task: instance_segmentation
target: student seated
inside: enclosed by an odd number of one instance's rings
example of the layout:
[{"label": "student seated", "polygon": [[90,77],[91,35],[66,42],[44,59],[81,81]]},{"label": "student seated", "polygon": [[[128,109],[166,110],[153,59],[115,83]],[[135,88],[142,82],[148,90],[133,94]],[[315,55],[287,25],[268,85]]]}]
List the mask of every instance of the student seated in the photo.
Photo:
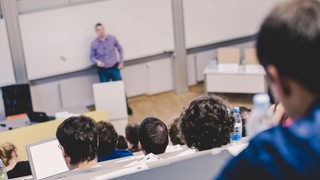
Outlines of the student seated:
[{"label": "student seated", "polygon": [[101,121],[97,123],[97,128],[99,136],[98,161],[100,162],[115,159],[130,156],[134,155],[129,151],[116,148],[118,137],[118,135],[112,124],[108,122],[102,121]]},{"label": "student seated", "polygon": [[138,133],[140,145],[141,145],[141,149],[146,155],[150,153],[156,154],[155,155],[164,153],[166,149],[169,142],[168,131],[166,125],[160,120],[156,118],[152,117],[147,117],[149,118],[144,119],[140,125],[138,129]]},{"label": "student seated", "polygon": [[138,130],[139,125],[138,124],[133,122],[129,122],[126,127],[125,130],[125,136],[127,140],[129,149],[132,152],[136,152],[140,151],[139,147]]},{"label": "student seated", "polygon": [[97,165],[98,138],[97,130],[95,121],[88,117],[82,116],[75,116],[69,118],[62,122],[58,127],[56,132],[56,136],[60,144],[60,148],[61,148],[64,159],[67,165],[70,170],[76,169],[80,169],[92,167]]},{"label": "student seated", "polygon": [[124,150],[128,149],[128,145],[126,140],[124,136],[120,135],[119,135],[117,139],[117,143],[116,148],[123,150]]},{"label": "student seated", "polygon": [[246,122],[249,117],[249,115],[251,111],[250,109],[244,106],[240,106],[239,108],[240,110],[240,114],[242,122],[242,137],[246,137],[247,136],[246,131]]},{"label": "student seated", "polygon": [[292,119],[289,117],[288,116],[284,107],[282,103],[281,102],[277,102],[270,107],[270,111],[274,114],[275,121],[279,122],[279,124],[285,126],[283,127],[287,127],[290,126],[292,123]]},{"label": "student seated", "polygon": [[31,171],[30,166],[28,161],[20,161],[19,155],[18,154],[17,149],[14,144],[13,144],[9,142],[6,142],[0,145],[0,157],[2,161],[6,168],[7,172],[8,178],[15,178],[24,176],[31,175]]},{"label": "student seated", "polygon": [[229,143],[230,139],[231,132],[233,131],[235,120],[222,99],[216,96],[203,95],[195,99],[189,106],[180,116],[181,120],[181,129],[186,141],[187,146],[191,148],[195,148],[200,151],[220,147]]},{"label": "student seated", "polygon": [[183,137],[180,126],[181,122],[181,119],[179,118],[175,118],[177,119],[174,119],[170,126],[169,130],[169,134],[170,140],[173,146],[174,145],[184,145],[185,143],[184,137]]},{"label": "student seated", "polygon": [[320,170],[319,166],[320,154],[320,83],[319,79],[320,75],[319,67],[320,57],[320,2],[316,0],[290,0],[282,3],[275,7],[264,21],[258,34],[257,39],[257,54],[260,62],[266,70],[272,89],[283,105],[289,117],[293,119],[292,125],[286,127],[280,125],[264,131],[257,135],[249,142],[249,146],[237,156],[230,161],[217,179],[320,179]]}]

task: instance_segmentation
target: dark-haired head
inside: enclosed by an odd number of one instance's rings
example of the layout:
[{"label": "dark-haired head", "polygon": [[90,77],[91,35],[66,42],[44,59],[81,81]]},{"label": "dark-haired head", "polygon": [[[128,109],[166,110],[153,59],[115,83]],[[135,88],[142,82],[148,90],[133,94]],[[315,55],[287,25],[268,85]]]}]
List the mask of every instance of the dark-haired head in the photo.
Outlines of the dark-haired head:
[{"label": "dark-haired head", "polygon": [[127,141],[126,140],[124,136],[120,135],[119,135],[117,140],[117,144],[116,148],[124,150],[128,149]]},{"label": "dark-haired head", "polygon": [[[300,101],[299,104],[307,104],[307,106],[311,106],[310,102],[314,97],[319,98],[320,92],[320,80],[319,82],[320,72],[317,67],[320,61],[320,2],[316,0],[291,0],[278,5],[273,10],[264,21],[258,34],[257,45],[257,53],[260,63],[266,68],[268,76],[271,81],[271,89],[277,95],[279,99],[284,105],[290,116],[295,117],[301,117],[306,109],[303,107],[298,108],[293,103]],[[300,98],[298,97],[304,97],[304,99]]]},{"label": "dark-haired head", "polygon": [[88,117],[82,116],[75,116],[67,119],[58,127],[56,132],[56,136],[59,142],[63,149],[66,162],[69,168],[71,169],[75,167],[79,164],[84,162],[88,162],[96,160],[97,156],[98,142],[98,136],[95,121]]},{"label": "dark-haired head", "polygon": [[192,147],[198,149],[199,151],[211,149],[216,147],[220,147],[229,143],[230,141],[230,135],[233,129],[235,121],[232,115],[230,114],[228,109],[223,100],[215,96],[209,96],[205,95],[199,97],[193,101],[191,103],[187,109],[180,115],[181,121],[181,129],[188,147]]},{"label": "dark-haired head", "polygon": [[104,25],[101,23],[96,23],[95,25],[95,29],[98,27],[100,27]]},{"label": "dark-haired head", "polygon": [[97,34],[98,37],[100,38],[104,38],[106,35],[104,25],[100,23],[97,23],[95,26],[95,30]]},{"label": "dark-haired head", "polygon": [[101,121],[97,123],[97,129],[99,136],[99,141],[98,156],[107,156],[114,153],[115,148],[117,144],[118,136],[118,135],[113,125],[109,122],[103,121]]},{"label": "dark-haired head", "polygon": [[159,154],[164,153],[168,144],[168,131],[166,125],[160,120],[156,118],[152,117],[147,117],[149,118],[144,119],[140,125],[138,129],[138,135],[140,143],[143,149],[146,154],[152,153],[155,154]]},{"label": "dark-haired head", "polygon": [[180,124],[181,126],[181,120],[180,118],[176,118],[170,125],[169,132],[169,136],[171,141],[173,145],[179,145],[177,144],[184,145],[185,143],[185,142],[184,138],[182,134]]},{"label": "dark-haired head", "polygon": [[132,152],[136,152],[139,151],[139,147],[138,146],[139,142],[138,135],[138,130],[139,126],[138,124],[133,122],[129,122],[126,127],[125,130],[125,135],[128,142],[129,142],[131,146],[129,150]]}]

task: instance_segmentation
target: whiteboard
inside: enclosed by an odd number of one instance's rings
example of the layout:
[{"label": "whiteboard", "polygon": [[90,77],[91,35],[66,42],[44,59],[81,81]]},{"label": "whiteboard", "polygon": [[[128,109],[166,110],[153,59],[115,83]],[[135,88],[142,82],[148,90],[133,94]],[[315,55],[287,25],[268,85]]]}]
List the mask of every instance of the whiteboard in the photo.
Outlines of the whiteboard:
[{"label": "whiteboard", "polygon": [[125,61],[157,54],[174,49],[173,26],[171,0],[110,0],[79,5],[63,8],[24,14],[19,16],[27,69],[28,79],[32,80],[62,74],[88,68],[91,64],[89,59],[90,47],[91,42],[96,38],[94,26],[97,22],[101,22],[105,25],[107,34],[111,34],[115,35],[123,47],[124,51]]},{"label": "whiteboard", "polygon": [[183,0],[184,12],[184,18],[186,42],[187,49],[215,43],[256,34],[258,31],[260,25],[265,17],[271,10],[276,3],[281,0],[200,0]]},{"label": "whiteboard", "polygon": [[0,19],[0,87],[3,86],[10,85],[15,83],[15,78],[12,61],[11,55],[8,38],[6,27],[6,25],[4,19]]}]

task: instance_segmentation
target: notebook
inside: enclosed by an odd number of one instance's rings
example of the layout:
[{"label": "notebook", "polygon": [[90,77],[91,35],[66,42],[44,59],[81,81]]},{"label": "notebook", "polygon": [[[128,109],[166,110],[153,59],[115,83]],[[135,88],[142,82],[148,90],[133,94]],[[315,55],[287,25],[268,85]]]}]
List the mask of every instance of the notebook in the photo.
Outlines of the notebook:
[{"label": "notebook", "polygon": [[65,172],[69,170],[64,160],[61,149],[59,147],[59,143],[57,139],[56,138],[53,138],[45,140],[39,142],[33,143],[26,146],[27,153],[32,173],[34,179],[39,180],[37,179],[42,179],[61,173]]}]

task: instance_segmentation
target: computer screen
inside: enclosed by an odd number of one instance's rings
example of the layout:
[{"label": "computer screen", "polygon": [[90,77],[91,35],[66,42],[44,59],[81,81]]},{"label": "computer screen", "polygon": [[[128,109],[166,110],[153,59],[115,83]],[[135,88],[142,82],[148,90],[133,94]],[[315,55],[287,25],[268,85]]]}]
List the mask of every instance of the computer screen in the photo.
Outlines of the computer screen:
[{"label": "computer screen", "polygon": [[41,179],[61,173],[69,170],[64,160],[61,149],[59,147],[59,143],[57,139],[55,138],[51,138],[53,139],[50,139],[39,142],[33,144],[27,145],[26,149],[27,147],[28,156],[32,172],[34,179]]},{"label": "computer screen", "polygon": [[21,84],[17,85],[13,85],[0,88],[2,89],[3,104],[4,103],[6,117],[7,116],[15,115],[23,113],[33,112],[32,101],[29,84]]}]

